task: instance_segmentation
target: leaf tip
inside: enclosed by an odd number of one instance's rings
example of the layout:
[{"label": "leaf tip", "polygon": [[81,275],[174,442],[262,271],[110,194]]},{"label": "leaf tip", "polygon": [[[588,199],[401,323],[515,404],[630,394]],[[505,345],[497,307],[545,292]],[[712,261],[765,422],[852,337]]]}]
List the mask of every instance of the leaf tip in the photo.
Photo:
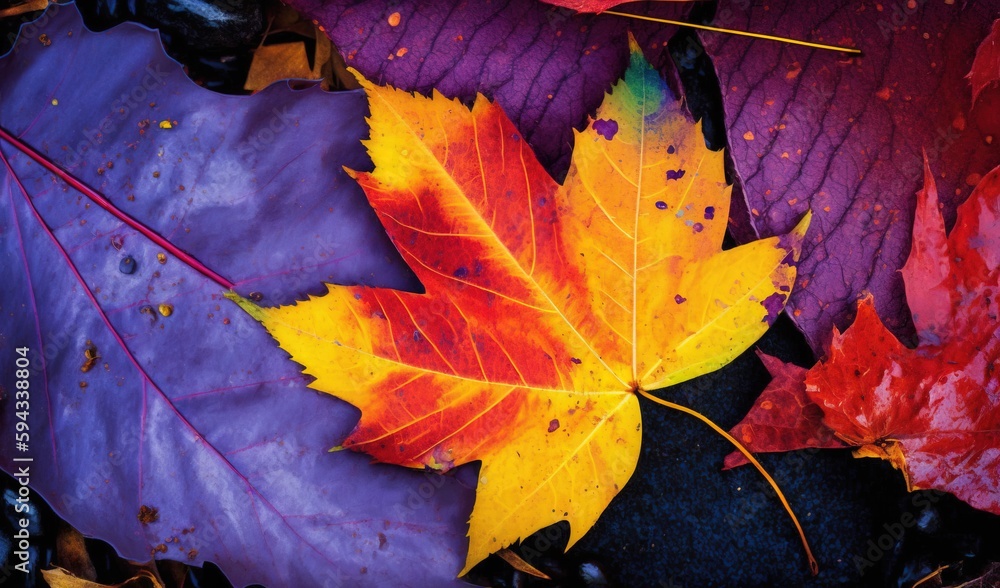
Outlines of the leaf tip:
[{"label": "leaf tip", "polygon": [[628,30],[628,37],[629,49],[631,54],[641,53],[641,48],[639,45],[632,32]]},{"label": "leaf tip", "polygon": [[800,237],[804,237],[811,223],[812,217],[812,211],[810,208],[792,231],[792,233]]},{"label": "leaf tip", "polygon": [[367,91],[373,86],[358,70],[352,67],[347,67],[347,71],[352,75],[353,75],[360,85]]},{"label": "leaf tip", "polygon": [[782,240],[782,246],[791,250],[794,261],[798,262],[800,257],[803,241],[812,221],[812,211],[809,209],[796,225]]},{"label": "leaf tip", "polygon": [[[923,156],[923,186],[917,193],[917,207],[926,213],[940,217],[940,212],[938,206],[938,195],[936,183],[927,154],[925,149]],[[943,220],[942,222],[942,232],[943,230]]]}]

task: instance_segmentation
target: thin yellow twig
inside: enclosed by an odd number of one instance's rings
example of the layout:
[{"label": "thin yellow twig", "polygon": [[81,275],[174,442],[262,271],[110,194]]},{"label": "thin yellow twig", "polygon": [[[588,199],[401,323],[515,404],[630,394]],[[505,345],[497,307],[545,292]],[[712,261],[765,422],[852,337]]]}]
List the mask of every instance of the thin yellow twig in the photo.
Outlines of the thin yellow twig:
[{"label": "thin yellow twig", "polygon": [[725,438],[739,450],[756,468],[763,476],[775,491],[780,501],[791,518],[797,530],[808,559],[808,563],[811,573],[815,576],[819,572],[818,564],[813,555],[800,523],[787,500],[775,481],[770,475],[745,447],[727,432],[703,415],[694,410],[672,402],[657,397],[639,388],[638,393],[649,400],[692,416],[709,426],[717,433]]},{"label": "thin yellow twig", "polygon": [[639,15],[608,10],[601,13],[630,18],[693,28],[713,32],[731,34],[781,42],[814,48],[856,54],[862,54],[860,49],[822,44],[770,35],[722,28],[686,22]]}]

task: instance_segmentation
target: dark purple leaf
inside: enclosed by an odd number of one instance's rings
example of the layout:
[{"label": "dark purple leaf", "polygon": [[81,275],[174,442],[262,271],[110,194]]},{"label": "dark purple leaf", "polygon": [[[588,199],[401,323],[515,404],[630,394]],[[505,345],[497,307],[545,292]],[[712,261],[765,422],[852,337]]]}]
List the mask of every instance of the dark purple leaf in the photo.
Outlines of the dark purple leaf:
[{"label": "dark purple leaf", "polygon": [[761,237],[789,230],[808,208],[815,212],[799,267],[800,287],[791,296],[787,309],[814,349],[819,352],[835,325],[846,328],[860,292],[871,291],[888,326],[900,336],[913,336],[899,271],[907,255],[916,194],[922,182],[922,151],[926,151],[939,185],[946,221],[953,222],[955,207],[967,197],[980,177],[1000,161],[1000,92],[984,91],[972,111],[968,73],[976,51],[1000,8],[991,2],[936,2],[897,0],[886,2],[798,2],[771,0],[752,6],[744,0],[721,1],[714,25],[861,48],[863,58],[729,35],[705,34],[703,38],[717,70],[724,100],[731,152],[745,195],[750,223]]},{"label": "dark purple leaf", "polygon": [[[424,0],[410,3],[393,0],[291,0],[289,4],[312,19],[318,20],[351,67],[375,82],[427,94],[432,88],[449,97],[471,102],[477,91],[498,102],[535,151],[540,161],[559,177],[568,167],[574,128],[581,128],[588,113],[593,113],[613,83],[621,77],[628,63],[627,31],[631,30],[655,67],[671,68],[665,47],[676,27],[607,15],[585,15],[534,0]],[[630,3],[629,12],[681,19],[691,5],[684,2]]]},{"label": "dark purple leaf", "polygon": [[[223,289],[112,216],[4,142],[0,146],[0,263],[5,272],[0,294],[0,354],[5,395],[0,429],[12,433],[0,445],[0,465],[10,473],[25,464],[12,459],[30,456],[31,487],[82,533],[106,539],[127,559],[171,558],[195,564],[213,560],[240,586],[256,581],[270,586],[451,585],[464,560],[466,523],[474,493],[457,479],[368,464],[365,457],[348,452],[328,453],[356,424],[357,410],[306,388],[307,380],[260,326],[223,297]],[[0,60],[0,125],[105,195],[112,203],[234,283],[240,292],[272,305],[321,290],[323,281],[364,282],[412,288],[414,281],[393,250],[361,192],[341,169],[371,167],[359,142],[365,132],[365,95],[272,87],[253,97],[223,97],[198,87],[163,53],[156,33],[128,24],[98,35],[83,28],[75,6],[57,6],[25,29],[14,51]],[[19,452],[14,444],[14,362],[20,347],[30,347],[30,448]],[[121,271],[125,257],[133,259],[132,271]]]}]

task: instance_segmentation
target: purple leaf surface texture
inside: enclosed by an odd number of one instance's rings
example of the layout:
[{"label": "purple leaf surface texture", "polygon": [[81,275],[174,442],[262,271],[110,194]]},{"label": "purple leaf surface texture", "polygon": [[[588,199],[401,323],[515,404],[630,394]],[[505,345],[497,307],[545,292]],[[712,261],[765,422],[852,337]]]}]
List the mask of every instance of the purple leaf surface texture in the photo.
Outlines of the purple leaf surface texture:
[{"label": "purple leaf surface texture", "polygon": [[[335,399],[309,390],[299,370],[252,319],[223,298],[224,289],[181,262],[3,142],[0,166],[0,353],[4,387],[13,383],[16,348],[30,348],[30,445],[22,452],[11,442],[0,443],[0,466],[12,473],[30,456],[31,485],[57,512],[86,535],[103,538],[128,559],[171,558],[194,564],[215,561],[236,585],[301,586],[444,586],[453,584],[464,560],[466,523],[474,491],[460,480],[371,464],[366,457],[349,452],[328,453],[356,424],[358,411]],[[267,305],[285,303],[321,288],[324,281],[412,288],[416,284],[385,236],[359,188],[341,170],[371,168],[359,141],[366,133],[364,96],[361,92],[327,93],[275,85],[254,96],[221,96],[194,85],[163,52],[156,32],[126,24],[99,35],[85,29],[74,5],[55,6],[24,30],[13,51],[0,59],[0,125],[103,194],[119,208]],[[13,387],[3,403],[2,431],[15,431]]]},{"label": "purple leaf surface texture", "polygon": [[[539,0],[421,0],[410,2],[391,0],[290,0],[288,4],[321,24],[348,64],[372,81],[426,94],[433,88],[448,97],[470,102],[479,92],[498,103],[532,147],[541,162],[558,178],[568,169],[574,128],[583,128],[587,114],[595,112],[604,95],[623,74],[628,63],[628,31],[632,31],[653,65],[672,72],[665,45],[677,28],[610,15],[577,14],[571,9],[549,5]],[[627,8],[634,13],[681,19],[691,6],[684,2],[630,3]]]},{"label": "purple leaf surface texture", "polygon": [[899,271],[908,253],[917,190],[921,188],[924,151],[939,183],[946,221],[952,223],[956,206],[965,200],[982,175],[1000,162],[1000,91],[985,90],[973,106],[968,75],[977,49],[1000,12],[998,3],[986,1],[959,2],[912,0],[815,2],[722,0],[713,24],[862,49],[861,57],[733,36],[704,33],[702,37],[716,68],[722,92],[731,152],[746,201],[744,209],[756,234],[736,235],[740,241],[787,232],[808,208],[815,212],[799,267],[800,281],[786,308],[816,352],[821,353],[834,325],[842,329],[849,325],[856,299],[865,291],[873,292],[878,312],[896,335],[912,339],[913,333]]}]

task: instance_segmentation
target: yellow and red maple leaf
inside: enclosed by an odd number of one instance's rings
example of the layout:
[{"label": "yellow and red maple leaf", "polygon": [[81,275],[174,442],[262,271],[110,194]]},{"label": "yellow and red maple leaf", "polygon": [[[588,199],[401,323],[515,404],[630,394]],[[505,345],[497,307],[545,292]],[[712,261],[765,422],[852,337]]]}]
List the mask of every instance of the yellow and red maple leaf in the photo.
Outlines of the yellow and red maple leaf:
[{"label": "yellow and red maple leaf", "polygon": [[[881,323],[870,296],[860,301],[855,322],[842,333],[836,331],[827,357],[810,370],[781,371],[781,386],[798,389],[814,409],[822,411],[822,420],[794,420],[801,406],[763,406],[760,400],[732,433],[753,451],[785,451],[804,447],[802,438],[824,438],[832,434],[855,450],[855,457],[881,457],[903,472],[909,490],[932,488],[947,491],[977,508],[1000,515],[1000,377],[996,371],[1000,356],[1000,166],[982,178],[968,200],[958,208],[955,228],[946,236],[933,175],[925,164],[925,184],[918,196],[910,255],[902,271],[907,297],[920,344],[914,349],[907,348]],[[765,412],[784,423],[784,427],[799,429],[792,435],[778,436],[759,426]],[[728,456],[727,463],[741,462],[739,454]],[[761,398],[771,397],[766,389]]]},{"label": "yellow and red maple leaf", "polygon": [[731,195],[723,174],[723,154],[706,149],[699,124],[692,124],[633,42],[631,65],[584,131],[577,134],[571,168],[563,186],[552,180],[499,106],[478,95],[472,109],[435,93],[429,98],[361,81],[369,96],[371,137],[366,144],[376,168],[371,173],[353,172],[398,250],[425,287],[422,294],[374,288],[330,286],[327,294],[288,306],[266,309],[234,297],[314,379],[312,386],[361,408],[361,420],[342,446],[367,453],[379,461],[442,471],[479,459],[482,463],[469,531],[470,543],[465,571],[486,556],[551,523],[570,522],[569,546],[579,540],[632,475],[640,450],[641,420],[636,392],[678,383],[721,367],[753,343],[780,312],[794,282],[796,260],[808,219],[788,235],[721,251]]}]

